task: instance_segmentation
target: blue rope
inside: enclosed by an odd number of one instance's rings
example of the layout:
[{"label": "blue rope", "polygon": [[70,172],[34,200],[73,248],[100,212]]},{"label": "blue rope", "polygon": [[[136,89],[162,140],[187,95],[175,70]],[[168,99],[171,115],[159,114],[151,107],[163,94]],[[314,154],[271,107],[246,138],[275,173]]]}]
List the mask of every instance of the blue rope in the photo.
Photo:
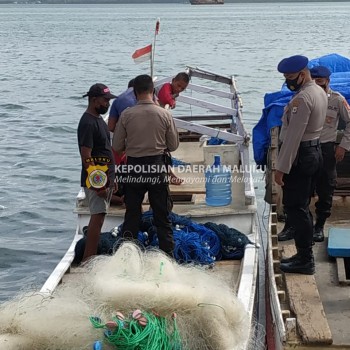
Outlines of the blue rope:
[{"label": "blue rope", "polygon": [[212,137],[207,141],[207,145],[216,145],[225,144],[228,142],[225,140],[223,140],[219,138],[215,137]]},{"label": "blue rope", "polygon": [[188,226],[192,224],[192,220],[189,218],[185,216],[181,216],[173,212],[171,212],[170,217],[170,219],[173,225],[186,226]]},{"label": "blue rope", "polygon": [[180,262],[200,264],[211,264],[215,261],[215,257],[213,256],[208,243],[204,241],[200,235],[195,232],[186,232],[182,230],[174,230],[174,239],[175,243],[174,256],[176,260]]},{"label": "blue rope", "polygon": [[[174,248],[174,256],[177,261],[185,263],[204,264],[211,264],[222,259],[241,259],[244,255],[245,246],[252,243],[247,236],[235,229],[222,224],[218,225],[211,222],[205,224],[201,224],[194,222],[189,218],[185,216],[181,216],[172,212],[169,216],[172,223],[175,247]],[[159,243],[156,226],[154,225],[153,212],[149,211],[143,213],[138,239],[144,247],[159,247]],[[118,229],[117,236],[120,237],[122,230],[122,224]]]},{"label": "blue rope", "polygon": [[175,167],[181,165],[190,165],[190,163],[188,163],[174,157],[172,157],[172,166]]}]

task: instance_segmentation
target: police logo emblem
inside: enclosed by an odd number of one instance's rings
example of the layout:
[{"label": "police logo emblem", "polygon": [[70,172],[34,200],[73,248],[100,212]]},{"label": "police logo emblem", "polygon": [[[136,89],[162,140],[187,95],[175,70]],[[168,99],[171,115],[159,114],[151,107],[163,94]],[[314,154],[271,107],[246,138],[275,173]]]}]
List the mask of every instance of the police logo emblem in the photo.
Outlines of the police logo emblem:
[{"label": "police logo emblem", "polygon": [[102,166],[98,165],[94,166],[89,166],[87,170],[88,176],[87,174],[86,184],[88,188],[99,189],[101,189],[106,186],[108,179],[107,173],[108,169],[107,165]]}]

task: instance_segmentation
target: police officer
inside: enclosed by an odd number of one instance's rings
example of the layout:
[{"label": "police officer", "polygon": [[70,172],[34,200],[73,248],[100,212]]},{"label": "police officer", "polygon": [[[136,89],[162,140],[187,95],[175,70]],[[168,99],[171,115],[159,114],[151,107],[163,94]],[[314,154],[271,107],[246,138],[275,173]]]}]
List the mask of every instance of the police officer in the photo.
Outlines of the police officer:
[{"label": "police officer", "polygon": [[[314,242],[322,242],[324,239],[324,224],[331,213],[333,193],[336,186],[336,163],[344,159],[345,152],[350,149],[350,107],[345,98],[339,93],[331,90],[329,86],[331,72],[326,66],[317,66],[310,69],[311,77],[315,80],[316,84],[323,88],[327,95],[328,99],[328,108],[325,123],[320,138],[323,161],[323,166],[320,175],[317,180],[316,185],[316,192],[319,200],[315,203],[316,209],[316,221],[314,229]],[[337,134],[338,124],[341,119],[345,124],[344,133],[340,143],[337,147],[335,144]]]},{"label": "police officer", "polygon": [[275,180],[278,185],[282,186],[283,194],[283,203],[286,214],[291,224],[295,229],[295,242],[297,254],[289,258],[281,260],[280,269],[285,272],[308,274],[314,274],[315,270],[312,248],[313,236],[313,225],[312,216],[309,210],[309,204],[318,173],[322,165],[322,157],[319,139],[325,120],[327,108],[327,94],[312,80],[308,66],[308,57],[297,55],[283,59],[278,65],[278,71],[284,74],[286,84],[288,88],[296,93],[285,108],[283,116],[280,137],[281,145],[276,165]]},{"label": "police officer", "polygon": [[146,74],[135,77],[134,88],[138,104],[123,111],[117,124],[113,139],[113,149],[119,153],[125,150],[129,172],[125,184],[125,199],[126,209],[123,227],[123,235],[127,238],[137,239],[141,221],[141,208],[145,193],[148,192],[149,201],[153,211],[154,222],[157,229],[157,234],[159,242],[159,248],[172,257],[174,244],[171,222],[169,218],[171,207],[171,200],[166,173],[168,165],[164,151],[175,151],[179,145],[179,137],[171,113],[155,103],[153,99],[154,84],[151,77]]},{"label": "police officer", "polygon": [[[311,77],[315,80],[316,84],[322,87],[326,92],[328,99],[328,107],[326,119],[320,138],[321,147],[323,159],[323,166],[316,183],[316,191],[318,198],[316,205],[316,220],[314,230],[313,238],[315,242],[322,242],[324,239],[324,224],[331,213],[333,193],[336,186],[336,162],[342,161],[346,151],[350,149],[350,107],[345,98],[339,93],[331,90],[329,86],[330,82],[331,71],[326,66],[317,66],[310,69]],[[290,225],[288,217],[284,228],[278,236],[278,241],[284,241],[294,238],[295,229]],[[344,126],[344,134],[339,145],[335,147],[335,143],[337,136],[337,129],[341,121]]]}]

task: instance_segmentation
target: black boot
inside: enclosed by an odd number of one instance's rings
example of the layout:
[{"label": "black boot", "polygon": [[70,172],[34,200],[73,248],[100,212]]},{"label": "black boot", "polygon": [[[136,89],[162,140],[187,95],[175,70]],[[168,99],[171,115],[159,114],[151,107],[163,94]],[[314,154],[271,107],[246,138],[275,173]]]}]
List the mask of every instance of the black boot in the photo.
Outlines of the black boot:
[{"label": "black boot", "polygon": [[297,253],[294,255],[290,257],[281,258],[280,263],[289,263],[299,258],[299,252],[297,248]]},{"label": "black boot", "polygon": [[324,226],[326,219],[317,217],[316,222],[314,228],[313,238],[314,242],[323,242],[324,240]]},{"label": "black boot", "polygon": [[278,241],[285,241],[293,239],[295,235],[295,228],[288,225],[286,223],[283,229],[278,235]]},{"label": "black boot", "polygon": [[313,255],[312,248],[297,248],[298,252],[296,258],[291,261],[285,263],[281,263],[280,266],[280,270],[286,273],[296,273],[309,275],[313,275],[315,272],[315,268],[314,259]]}]

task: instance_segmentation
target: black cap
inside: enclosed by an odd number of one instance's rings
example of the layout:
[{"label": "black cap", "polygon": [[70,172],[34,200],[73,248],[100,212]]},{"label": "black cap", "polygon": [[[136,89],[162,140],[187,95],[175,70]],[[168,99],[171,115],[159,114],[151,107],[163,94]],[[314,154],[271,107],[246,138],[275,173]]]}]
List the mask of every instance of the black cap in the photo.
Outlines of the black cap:
[{"label": "black cap", "polygon": [[89,90],[83,97],[88,97],[86,96],[93,97],[100,97],[102,96],[108,99],[113,99],[118,97],[112,94],[111,94],[110,90],[106,85],[99,83],[95,83],[97,84],[92,85]]}]

